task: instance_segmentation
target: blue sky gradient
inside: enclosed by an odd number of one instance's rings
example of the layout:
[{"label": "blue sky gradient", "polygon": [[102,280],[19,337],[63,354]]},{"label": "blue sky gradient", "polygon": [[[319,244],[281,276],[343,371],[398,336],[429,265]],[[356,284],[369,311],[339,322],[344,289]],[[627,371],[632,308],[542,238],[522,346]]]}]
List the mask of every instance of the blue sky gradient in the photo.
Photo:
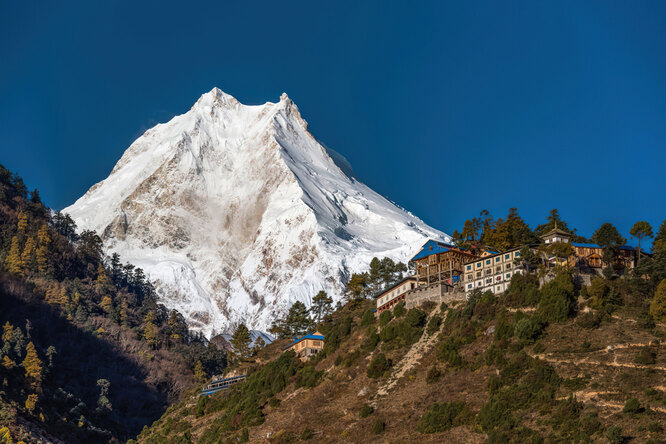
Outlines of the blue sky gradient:
[{"label": "blue sky gradient", "polygon": [[216,86],[249,105],[277,100],[284,91],[297,103],[312,131],[323,143],[346,156],[363,182],[448,234],[486,207],[495,216],[505,216],[509,207],[515,206],[532,227],[543,222],[549,210],[557,207],[565,219],[587,237],[605,220],[614,223],[626,237],[635,220],[648,220],[656,229],[666,215],[666,1],[361,2],[38,2],[7,1],[0,4],[0,162],[23,175],[29,187],[38,187],[45,201],[56,210],[70,204],[92,185],[106,177],[129,144],[146,129],[187,111],[200,95]]}]

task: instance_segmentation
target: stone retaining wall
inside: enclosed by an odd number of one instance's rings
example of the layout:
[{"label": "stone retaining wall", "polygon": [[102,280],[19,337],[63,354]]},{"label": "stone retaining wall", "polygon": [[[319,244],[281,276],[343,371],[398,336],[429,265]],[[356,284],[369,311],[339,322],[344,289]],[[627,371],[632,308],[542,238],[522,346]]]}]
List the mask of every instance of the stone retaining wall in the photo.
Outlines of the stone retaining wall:
[{"label": "stone retaining wall", "polygon": [[448,303],[454,301],[467,300],[464,291],[460,290],[452,290],[450,286],[439,284],[434,284],[429,286],[424,286],[411,290],[406,294],[405,307],[409,309],[420,306],[423,302],[430,301],[440,304],[444,301]]}]

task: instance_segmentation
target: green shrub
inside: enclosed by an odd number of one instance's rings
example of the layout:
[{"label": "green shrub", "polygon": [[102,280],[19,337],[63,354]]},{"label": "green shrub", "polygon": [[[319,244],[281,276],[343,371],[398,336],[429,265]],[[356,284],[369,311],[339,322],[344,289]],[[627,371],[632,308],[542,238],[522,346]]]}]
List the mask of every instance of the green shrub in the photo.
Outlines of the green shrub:
[{"label": "green shrub", "polygon": [[428,371],[426,375],[426,381],[429,385],[430,384],[437,382],[440,378],[441,376],[441,372],[438,367],[434,364],[433,364],[431,368]]},{"label": "green shrub", "polygon": [[383,353],[379,353],[373,359],[368,366],[367,371],[367,376],[370,378],[375,379],[383,376],[388,370],[390,366],[390,362]]},{"label": "green shrub", "polygon": [[455,342],[452,338],[448,338],[441,342],[438,351],[438,358],[442,361],[447,363],[454,368],[459,368],[463,366],[463,360],[458,351],[459,344]]},{"label": "green shrub", "polygon": [[312,388],[317,386],[320,382],[324,375],[324,371],[317,371],[313,365],[307,365],[300,370],[296,375],[295,383],[297,388],[301,387],[305,387]]},{"label": "green shrub", "polygon": [[619,426],[612,426],[607,429],[605,434],[610,444],[621,444],[625,441],[622,428]]},{"label": "green shrub", "polygon": [[341,354],[339,354],[336,358],[334,362],[335,367],[336,366],[340,366],[342,364],[343,360],[343,355]]},{"label": "green shrub", "polygon": [[383,327],[389,323],[393,317],[393,315],[390,310],[384,310],[379,316],[379,323],[381,327]]},{"label": "green shrub", "polygon": [[540,298],[537,313],[540,319],[549,322],[563,322],[574,313],[575,307],[575,303],[574,284],[572,276],[569,272],[562,271],[550,282],[544,285],[540,291]]},{"label": "green shrub", "polygon": [[375,316],[372,310],[370,309],[369,309],[365,311],[364,312],[361,318],[360,325],[362,326],[366,326],[374,324],[375,320]]},{"label": "green shrub", "polygon": [[425,414],[419,419],[418,430],[422,433],[438,433],[450,429],[455,425],[459,425],[464,416],[463,413],[466,409],[465,403],[461,401],[454,401],[454,402],[432,403],[429,407]]},{"label": "green shrub", "polygon": [[531,318],[524,318],[518,321],[515,326],[515,332],[516,336],[522,340],[528,342],[532,342],[538,338],[541,334],[543,330],[543,324],[537,320],[533,317]]},{"label": "green shrub", "polygon": [[279,399],[275,397],[271,397],[268,402],[271,407],[275,408],[279,406],[280,405],[280,401]]},{"label": "green shrub", "polygon": [[448,308],[448,304],[446,302],[442,302],[440,306],[440,310],[443,314],[444,313],[446,312]]},{"label": "green shrub", "polygon": [[638,413],[642,411],[642,409],[639,400],[636,398],[629,398],[625,403],[624,407],[623,408],[623,413]]},{"label": "green shrub", "polygon": [[653,422],[651,422],[648,426],[648,431],[655,434],[663,432],[663,427],[659,422],[655,421]]},{"label": "green shrub", "polygon": [[514,325],[508,320],[507,320],[505,316],[500,316],[495,327],[494,338],[499,341],[510,339],[514,334]]},{"label": "green shrub", "polygon": [[359,417],[361,418],[365,418],[371,415],[374,411],[373,407],[369,405],[366,402],[361,408],[359,412]]},{"label": "green shrub", "polygon": [[363,349],[369,351],[374,350],[380,341],[380,337],[376,330],[373,330],[373,331],[369,333],[367,337],[364,341],[362,345]]},{"label": "green shrub", "polygon": [[386,426],[385,422],[381,419],[376,419],[373,425],[373,433],[376,434],[380,434],[384,432]]},{"label": "green shrub", "polygon": [[482,429],[487,432],[505,427],[510,428],[515,424],[515,420],[508,409],[505,403],[501,401],[497,396],[492,396],[487,403],[483,405],[477,416],[477,420]]},{"label": "green shrub", "polygon": [[428,323],[427,329],[426,331],[428,335],[431,335],[439,331],[440,327],[442,323],[442,317],[439,315],[434,315],[430,320]]},{"label": "green shrub", "polygon": [[242,431],[240,439],[240,442],[243,443],[249,442],[249,430],[246,428],[245,427]]},{"label": "green shrub", "polygon": [[405,304],[403,301],[397,303],[393,309],[393,314],[395,318],[397,318],[401,317],[406,313]]}]

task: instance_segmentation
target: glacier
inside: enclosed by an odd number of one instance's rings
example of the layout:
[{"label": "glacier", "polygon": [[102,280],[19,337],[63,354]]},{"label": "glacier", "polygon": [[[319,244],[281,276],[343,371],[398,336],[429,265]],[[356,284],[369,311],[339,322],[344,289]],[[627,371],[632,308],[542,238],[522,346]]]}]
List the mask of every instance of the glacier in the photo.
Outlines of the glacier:
[{"label": "glacier", "polygon": [[232,331],[241,321],[252,329],[265,330],[297,300],[310,306],[313,295],[324,289],[337,301],[342,298],[343,283],[352,273],[366,270],[372,257],[386,257],[405,262],[430,238],[450,242],[449,236],[433,228],[360,182],[343,156],[321,144],[311,133],[296,104],[284,93],[277,103],[247,106],[217,88],[201,96],[188,112],[149,129],[128,147],[107,178],[91,187],[79,200],[61,211],[70,215],[81,229],[94,230],[101,236],[108,251],[118,253],[122,260],[142,268],[154,283],[161,303],[182,313],[191,328],[209,337]]}]

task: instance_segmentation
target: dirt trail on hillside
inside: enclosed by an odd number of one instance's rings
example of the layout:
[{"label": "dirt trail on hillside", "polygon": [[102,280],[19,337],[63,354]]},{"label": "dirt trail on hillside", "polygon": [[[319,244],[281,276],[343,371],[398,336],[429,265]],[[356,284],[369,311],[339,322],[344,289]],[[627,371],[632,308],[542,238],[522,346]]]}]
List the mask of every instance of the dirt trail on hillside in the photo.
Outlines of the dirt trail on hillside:
[{"label": "dirt trail on hillside", "polygon": [[422,358],[434,345],[438,340],[438,336],[442,326],[437,331],[430,335],[427,334],[426,329],[432,317],[441,313],[441,307],[438,306],[428,315],[422,336],[409,350],[401,360],[394,367],[386,381],[378,388],[376,393],[369,403],[375,408],[378,401],[383,397],[388,395],[389,391],[393,389],[400,379],[404,376],[419,363]]}]

